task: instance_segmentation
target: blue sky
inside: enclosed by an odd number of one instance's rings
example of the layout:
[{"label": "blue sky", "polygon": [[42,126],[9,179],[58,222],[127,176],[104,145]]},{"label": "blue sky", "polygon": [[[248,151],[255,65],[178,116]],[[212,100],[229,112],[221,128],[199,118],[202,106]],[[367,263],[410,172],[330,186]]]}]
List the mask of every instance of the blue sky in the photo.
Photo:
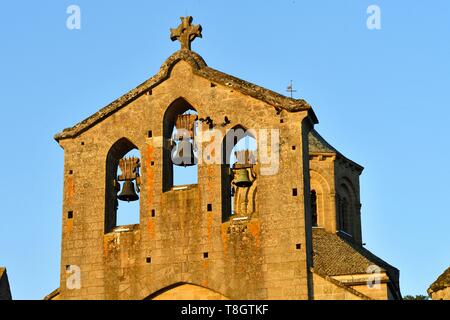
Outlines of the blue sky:
[{"label": "blue sky", "polygon": [[[289,81],[293,79],[297,98],[304,98],[312,105],[320,121],[316,128],[332,144],[347,156],[365,167],[361,180],[363,236],[368,248],[400,269],[402,294],[424,294],[429,285],[450,265],[449,232],[450,160],[449,126],[450,116],[450,2],[446,0],[418,1],[347,0],[287,1],[208,1],[204,0],[155,2],[133,0],[120,2],[76,0],[70,1],[3,1],[0,7],[0,90],[2,118],[0,133],[4,138],[0,163],[2,170],[0,217],[0,265],[7,266],[14,299],[40,299],[59,286],[59,272],[63,169],[63,151],[52,138],[55,133],[85,118],[155,74],[164,60],[180,47],[169,40],[169,28],[178,26],[180,16],[191,15],[203,26],[203,38],[195,41],[192,48],[212,67],[284,94]],[[81,7],[81,30],[66,29],[66,9],[71,3]],[[375,4],[381,8],[382,30],[367,30],[367,6]]]}]

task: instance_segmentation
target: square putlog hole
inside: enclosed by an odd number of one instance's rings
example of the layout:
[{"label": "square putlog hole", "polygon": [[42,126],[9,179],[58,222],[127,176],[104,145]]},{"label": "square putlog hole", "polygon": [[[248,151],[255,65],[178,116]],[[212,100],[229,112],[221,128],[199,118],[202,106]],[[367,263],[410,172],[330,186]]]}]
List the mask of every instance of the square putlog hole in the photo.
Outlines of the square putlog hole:
[{"label": "square putlog hole", "polygon": [[296,250],[301,250],[301,244],[296,244]]},{"label": "square putlog hole", "polygon": [[206,259],[210,256],[209,255],[208,252],[204,252],[203,254],[203,258]]},{"label": "square putlog hole", "polygon": [[295,189],[292,189],[292,194],[295,198],[298,194],[297,188],[293,188]]},{"label": "square putlog hole", "polygon": [[68,216],[67,214],[68,219],[73,219],[73,211],[68,211]]},{"label": "square putlog hole", "polygon": [[146,263],[149,264],[151,263],[151,257],[147,257],[146,259]]}]

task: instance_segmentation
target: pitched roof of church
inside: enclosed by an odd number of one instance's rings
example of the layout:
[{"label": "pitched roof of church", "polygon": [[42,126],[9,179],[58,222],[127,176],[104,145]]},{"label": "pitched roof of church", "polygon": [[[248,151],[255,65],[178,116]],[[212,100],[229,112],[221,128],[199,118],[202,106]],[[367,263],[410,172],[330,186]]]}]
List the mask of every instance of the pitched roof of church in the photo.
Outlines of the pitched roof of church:
[{"label": "pitched roof of church", "polygon": [[439,291],[446,288],[450,287],[450,266],[448,269],[444,271],[444,273],[440,275],[434,283],[429,287],[428,291],[429,293]]},{"label": "pitched roof of church", "polygon": [[389,264],[361,246],[357,245],[346,240],[341,235],[330,233],[320,228],[313,228],[313,268],[321,274],[332,276],[360,274],[367,274],[367,270],[369,266],[374,265],[378,266],[381,270],[386,272],[391,280],[398,286],[399,270]]},{"label": "pitched roof of church", "polygon": [[212,82],[226,86],[271,105],[278,110],[285,110],[289,112],[295,112],[308,110],[314,123],[319,123],[310,105],[304,99],[293,99],[282,95],[270,90],[221,72],[209,67],[200,55],[190,50],[183,49],[176,52],[165,61],[157,74],[100,110],[91,116],[72,127],[65,129],[54,137],[56,141],[74,137],[85,131],[125,106],[161,83],[170,77],[170,73],[175,64],[182,60],[187,62],[192,66],[193,73]]}]

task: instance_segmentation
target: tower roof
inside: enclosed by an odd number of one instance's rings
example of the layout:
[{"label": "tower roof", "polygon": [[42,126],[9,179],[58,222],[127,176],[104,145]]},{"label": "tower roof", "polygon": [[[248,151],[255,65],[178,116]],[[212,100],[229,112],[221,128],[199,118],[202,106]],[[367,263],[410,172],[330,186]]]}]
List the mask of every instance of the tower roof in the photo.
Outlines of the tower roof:
[{"label": "tower roof", "polygon": [[321,152],[328,153],[340,153],[323,138],[317,131],[313,129],[313,130],[310,131],[309,136],[309,150],[310,152],[314,152],[321,153]]},{"label": "tower roof", "polygon": [[309,153],[323,153],[334,154],[341,159],[349,163],[355,167],[361,172],[364,170],[364,167],[346,157],[340,152],[325,140],[314,128],[309,133],[308,137],[309,149]]}]

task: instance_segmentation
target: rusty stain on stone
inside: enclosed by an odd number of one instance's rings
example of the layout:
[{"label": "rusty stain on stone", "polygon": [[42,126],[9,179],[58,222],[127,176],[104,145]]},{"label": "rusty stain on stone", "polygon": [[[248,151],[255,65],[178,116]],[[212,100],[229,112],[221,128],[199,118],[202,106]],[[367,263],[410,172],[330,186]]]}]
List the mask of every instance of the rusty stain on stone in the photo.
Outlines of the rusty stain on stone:
[{"label": "rusty stain on stone", "polygon": [[75,192],[75,186],[74,177],[72,176],[67,176],[66,179],[66,187],[65,191],[66,195],[66,204],[67,206],[71,206],[73,203],[73,199]]},{"label": "rusty stain on stone", "polygon": [[73,221],[72,219],[68,219],[66,225],[66,231],[67,233],[71,233],[73,230]]}]

